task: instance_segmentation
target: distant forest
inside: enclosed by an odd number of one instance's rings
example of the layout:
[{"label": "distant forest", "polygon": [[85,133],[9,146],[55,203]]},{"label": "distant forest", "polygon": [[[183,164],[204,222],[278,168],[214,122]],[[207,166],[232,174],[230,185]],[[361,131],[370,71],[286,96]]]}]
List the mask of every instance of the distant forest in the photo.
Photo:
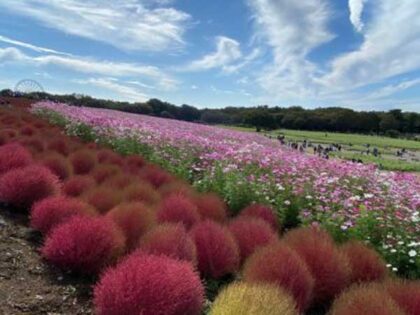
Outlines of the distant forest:
[{"label": "distant forest", "polygon": [[[381,134],[396,137],[403,135],[411,135],[420,134],[420,113],[410,112],[403,112],[398,109],[391,110],[387,112],[375,111],[356,111],[349,109],[337,107],[306,109],[298,106],[288,107],[270,107],[265,105],[254,107],[228,107],[220,109],[199,109],[190,105],[177,106],[157,99],[152,99],[144,103],[132,103],[98,99],[82,95],[54,95],[46,93],[31,93],[24,96],[30,98],[63,102],[76,106],[81,106],[112,109],[132,113],[210,124],[220,124],[240,126],[252,126],[258,130],[272,130],[281,128],[302,130],[347,132],[371,134]],[[13,92],[9,90],[1,90],[0,96],[14,96]]]}]

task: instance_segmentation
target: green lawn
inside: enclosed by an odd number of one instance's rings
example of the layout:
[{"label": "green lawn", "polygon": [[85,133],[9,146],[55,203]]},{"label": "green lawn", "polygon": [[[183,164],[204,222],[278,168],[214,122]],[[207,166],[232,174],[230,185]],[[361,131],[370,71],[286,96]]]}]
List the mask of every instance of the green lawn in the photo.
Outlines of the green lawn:
[{"label": "green lawn", "polygon": [[[344,149],[340,152],[335,152],[331,155],[343,159],[354,159],[361,160],[365,163],[373,163],[386,170],[390,170],[416,172],[420,172],[420,161],[399,159],[395,156],[395,152],[400,149],[404,148],[420,158],[420,141],[402,139],[398,139],[386,137],[365,135],[346,133],[326,132],[306,131],[281,129],[269,132],[261,132],[261,134],[276,136],[280,134],[285,135],[286,140],[302,142],[305,139],[314,143],[324,144],[335,143],[341,144]],[[361,152],[366,150],[366,144],[370,144],[371,148],[377,147],[381,153],[381,157],[375,157],[372,155],[361,154]],[[254,128],[221,125],[220,127],[249,132],[255,132]]]}]

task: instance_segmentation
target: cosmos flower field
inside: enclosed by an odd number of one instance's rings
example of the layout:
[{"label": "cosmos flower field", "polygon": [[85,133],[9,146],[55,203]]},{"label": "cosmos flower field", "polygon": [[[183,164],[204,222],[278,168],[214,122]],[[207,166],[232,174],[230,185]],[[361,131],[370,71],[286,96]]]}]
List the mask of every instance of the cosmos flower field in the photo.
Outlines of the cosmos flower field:
[{"label": "cosmos flower field", "polygon": [[330,231],[338,241],[354,237],[368,242],[386,257],[393,271],[406,274],[415,273],[419,276],[420,262],[419,254],[420,250],[420,179],[416,174],[378,171],[375,166],[358,164],[337,160],[327,160],[314,156],[305,155],[287,148],[275,141],[255,133],[247,133],[198,124],[158,118],[102,109],[75,107],[48,102],[35,104],[34,110],[45,109],[54,111],[62,115],[72,123],[67,128],[82,123],[92,128],[96,135],[111,139],[130,139],[143,145],[140,150],[153,153],[151,157],[158,163],[193,183],[200,190],[216,192],[224,198],[235,213],[251,202],[267,203],[274,207],[278,216],[285,226],[308,225],[321,225]]},{"label": "cosmos flower field", "polygon": [[30,226],[43,240],[39,251],[45,262],[70,273],[92,279],[93,313],[100,315],[140,314],[145,315],[278,315],[321,314],[347,315],[382,314],[418,315],[420,303],[418,240],[419,181],[414,175],[378,172],[375,168],[338,161],[327,161],[293,152],[257,134],[235,132],[212,127],[104,110],[81,108],[47,102],[33,105],[30,111],[20,108],[0,108],[0,209],[28,214]]}]

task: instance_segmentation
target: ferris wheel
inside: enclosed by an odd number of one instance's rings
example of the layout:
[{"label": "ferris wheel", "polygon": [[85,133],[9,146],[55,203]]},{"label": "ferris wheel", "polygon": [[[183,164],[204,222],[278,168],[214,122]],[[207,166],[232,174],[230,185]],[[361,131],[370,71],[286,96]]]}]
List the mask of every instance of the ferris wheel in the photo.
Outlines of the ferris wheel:
[{"label": "ferris wheel", "polygon": [[41,84],[34,80],[30,79],[23,79],[16,84],[15,87],[14,91],[17,93],[25,94],[29,93],[40,92],[44,92],[44,90]]}]

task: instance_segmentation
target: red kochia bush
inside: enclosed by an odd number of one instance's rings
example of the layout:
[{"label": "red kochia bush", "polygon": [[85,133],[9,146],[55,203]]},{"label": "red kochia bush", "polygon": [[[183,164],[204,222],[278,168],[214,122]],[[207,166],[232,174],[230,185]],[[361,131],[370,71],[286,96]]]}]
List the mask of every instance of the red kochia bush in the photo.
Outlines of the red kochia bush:
[{"label": "red kochia bush", "polygon": [[43,165],[49,169],[62,180],[63,180],[67,179],[70,175],[72,171],[71,166],[67,159],[62,156],[62,155],[55,153],[49,153],[41,158],[42,162],[41,160],[42,165]]},{"label": "red kochia bush", "polygon": [[40,153],[44,151],[44,144],[43,140],[39,137],[35,136],[25,136],[18,139],[17,139],[20,144],[33,153],[36,154]]},{"label": "red kochia bush", "polygon": [[130,250],[134,249],[138,244],[140,237],[145,234],[148,230],[154,226],[155,222],[155,217],[153,212],[142,203],[125,203],[119,205],[112,209],[107,213],[107,217],[113,220],[121,229],[124,233],[126,237],[126,241],[127,249]]},{"label": "red kochia bush", "polygon": [[308,266],[315,280],[314,295],[314,304],[321,304],[329,302],[345,288],[349,284],[350,272],[350,268],[349,263],[345,256],[337,248],[328,233],[317,228],[311,227],[294,229],[285,235],[284,240],[287,244],[298,253]]},{"label": "red kochia bush", "polygon": [[105,163],[117,165],[122,165],[123,163],[123,159],[120,155],[113,151],[109,149],[100,149],[97,153],[97,159],[100,164]]},{"label": "red kochia bush", "polygon": [[403,310],[409,315],[420,315],[420,280],[413,281],[401,280],[391,280],[384,283],[385,291],[392,297],[399,307]]},{"label": "red kochia bush", "polygon": [[96,212],[92,207],[79,199],[61,196],[52,197],[46,198],[34,204],[31,213],[31,227],[34,229],[39,231],[45,235],[49,233],[52,229],[62,223],[67,221],[72,217],[77,215],[80,216],[95,216]]},{"label": "red kochia bush", "polygon": [[186,231],[185,227],[180,223],[165,223],[157,226],[146,234],[140,241],[140,251],[145,253],[157,255],[165,255],[172,258],[188,261],[195,265],[196,263],[196,249],[192,240]]},{"label": "red kochia bush", "polygon": [[62,190],[67,196],[77,197],[79,196],[88,190],[96,186],[96,182],[95,181],[92,177],[85,175],[77,175],[72,177],[71,177],[64,182]]},{"label": "red kochia bush", "polygon": [[32,158],[31,153],[19,144],[12,143],[0,146],[0,175],[10,170],[27,166],[32,163]]},{"label": "red kochia bush", "polygon": [[246,216],[259,218],[265,221],[276,231],[280,228],[279,227],[278,219],[275,214],[275,210],[271,207],[267,205],[257,204],[256,203],[250,205],[241,211],[241,216]]},{"label": "red kochia bush", "polygon": [[75,216],[65,223],[62,224],[53,229],[46,239],[45,243],[41,250],[43,256],[47,261],[63,269],[67,269],[85,274],[96,273],[100,272],[103,268],[115,263],[124,251],[124,236],[117,226],[111,220],[101,217],[85,217]]},{"label": "red kochia bush", "polygon": [[[156,205],[160,200],[160,196],[158,192],[147,182],[139,180],[134,180],[133,183],[125,187],[123,191],[124,199],[127,201],[133,201],[142,202],[146,203],[150,205]],[[111,181],[108,185],[112,185]]]},{"label": "red kochia bush", "polygon": [[22,135],[31,136],[35,134],[36,130],[31,126],[29,125],[25,125],[27,126],[23,126],[20,130],[20,134]]},{"label": "red kochia bush", "polygon": [[182,195],[175,194],[167,197],[163,200],[160,208],[158,212],[158,222],[162,223],[165,222],[171,222],[175,223],[180,222],[184,224],[187,229],[190,229],[194,224],[200,220],[200,217],[198,213],[197,208],[188,198]]},{"label": "red kochia bush", "polygon": [[144,166],[139,174],[142,178],[150,183],[156,188],[158,188],[164,184],[168,183],[173,180],[171,175],[168,174],[168,173],[157,166],[149,164],[145,166]]},{"label": "red kochia bush", "polygon": [[142,156],[136,155],[129,155],[131,156],[127,156],[124,161],[124,169],[130,173],[132,173],[137,174],[141,168],[145,165],[145,161]]},{"label": "red kochia bush", "polygon": [[22,168],[11,170],[0,177],[0,200],[20,208],[27,208],[31,207],[33,203],[46,197],[58,194],[60,190],[60,186],[58,178],[45,167],[37,165],[31,165]]},{"label": "red kochia bush", "polygon": [[234,273],[239,267],[240,258],[239,255],[239,249],[233,237],[228,229],[212,221],[209,220],[204,222],[199,223],[194,226],[190,233],[197,250],[198,269],[202,275],[214,278],[220,278],[228,274]]},{"label": "red kochia bush", "polygon": [[264,246],[277,239],[276,235],[269,225],[269,224],[261,219],[244,217],[236,217],[229,225],[229,229],[235,238],[240,250],[241,261],[243,261],[253,253],[258,247]]},{"label": "red kochia bush", "polygon": [[48,142],[47,147],[48,151],[49,150],[55,151],[65,156],[67,156],[70,152],[70,146],[67,139],[66,138],[58,137],[56,138],[54,138]]},{"label": "red kochia bush", "polygon": [[73,167],[73,170],[75,174],[86,174],[90,172],[94,167],[96,163],[96,158],[95,153],[89,150],[80,150],[73,153],[69,156],[69,159]]},{"label": "red kochia bush", "polygon": [[101,164],[96,167],[96,168],[92,170],[92,176],[96,181],[98,183],[102,183],[107,179],[119,173],[121,173],[121,168],[115,165],[111,164]]},{"label": "red kochia bush", "polygon": [[162,256],[134,254],[112,269],[106,271],[94,289],[94,303],[97,315],[119,315],[123,314],[162,315],[197,315],[201,314],[204,301],[204,290],[199,277],[194,271],[191,264]]},{"label": "red kochia bush", "polygon": [[197,194],[193,199],[194,204],[197,206],[198,211],[203,219],[210,219],[221,223],[226,221],[227,217],[227,207],[224,201],[217,195],[213,193],[207,193],[205,194]]},{"label": "red kochia bush", "polygon": [[101,187],[94,188],[89,191],[83,196],[86,201],[97,209],[100,213],[104,214],[119,204],[122,200],[120,192],[113,189],[109,187],[103,186],[99,186]]},{"label": "red kochia bush", "polygon": [[283,243],[276,242],[272,244],[256,251],[253,255],[249,257],[245,263],[243,274],[245,281],[254,282],[272,283],[285,289],[292,294],[300,310],[304,311],[310,304],[313,292],[314,284],[314,280],[306,264],[299,256],[299,255]]},{"label": "red kochia bush", "polygon": [[353,286],[341,294],[334,302],[329,313],[331,315],[406,315],[404,313],[380,285],[374,284],[368,285]]},{"label": "red kochia bush", "polygon": [[372,249],[368,247],[362,243],[358,241],[351,241],[344,244],[340,249],[344,254],[347,258],[350,264],[350,271],[351,269],[350,278],[350,282],[365,282],[378,281],[384,279],[387,275],[388,271],[385,263],[381,257]]}]

